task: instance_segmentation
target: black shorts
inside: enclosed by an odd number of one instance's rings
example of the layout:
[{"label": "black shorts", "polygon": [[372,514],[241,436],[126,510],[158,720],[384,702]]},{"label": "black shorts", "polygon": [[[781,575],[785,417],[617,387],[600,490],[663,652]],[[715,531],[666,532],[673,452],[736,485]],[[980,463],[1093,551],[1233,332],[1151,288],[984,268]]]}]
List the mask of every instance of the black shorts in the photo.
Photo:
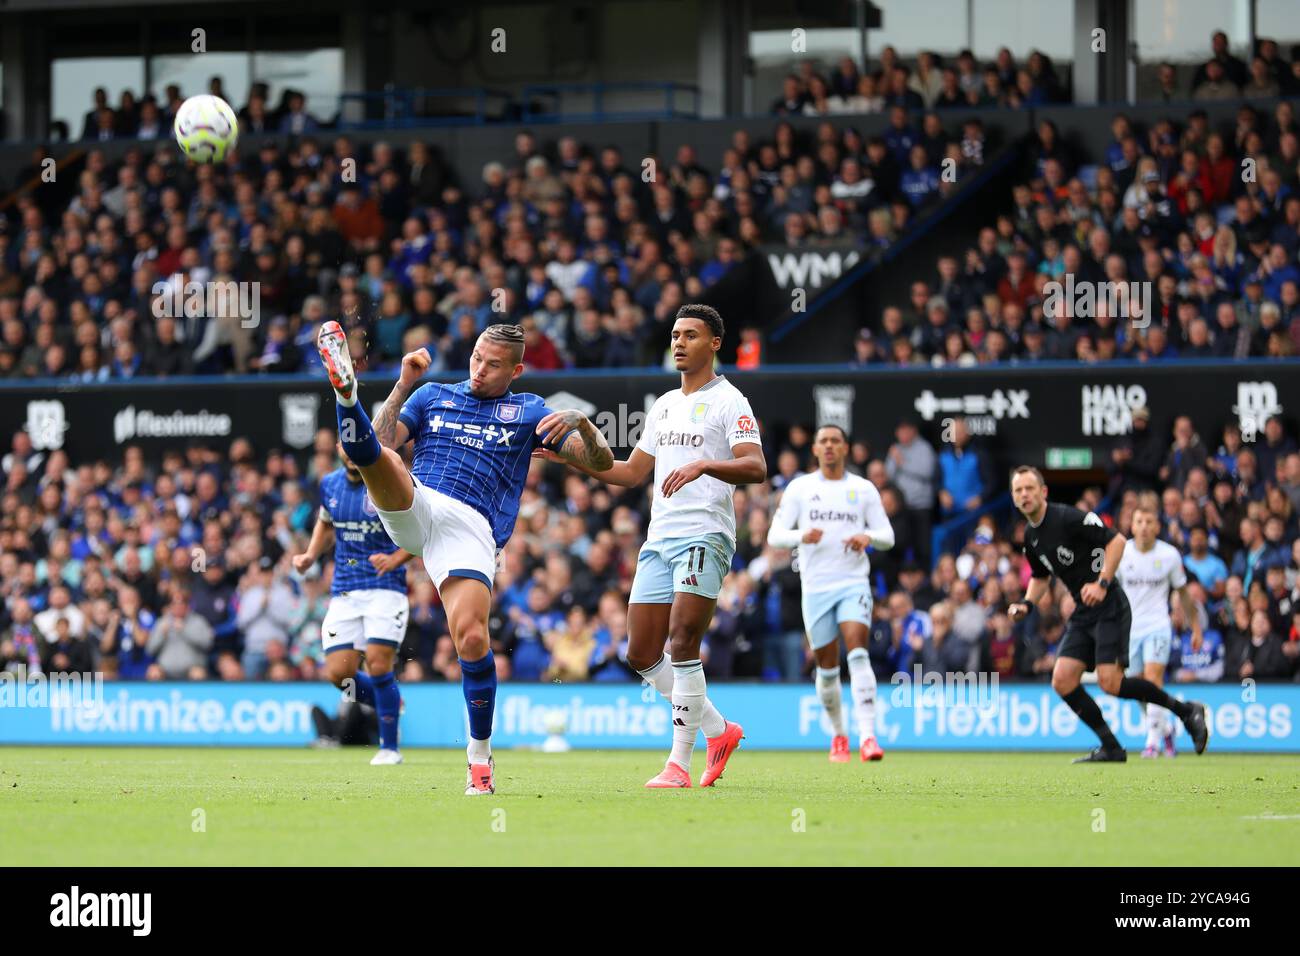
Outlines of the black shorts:
[{"label": "black shorts", "polygon": [[1086,671],[1093,671],[1098,664],[1116,664],[1123,669],[1128,667],[1131,611],[1127,598],[1118,585],[1113,584],[1102,606],[1091,608],[1079,602],[1069,620],[1057,657],[1069,657],[1084,662]]}]

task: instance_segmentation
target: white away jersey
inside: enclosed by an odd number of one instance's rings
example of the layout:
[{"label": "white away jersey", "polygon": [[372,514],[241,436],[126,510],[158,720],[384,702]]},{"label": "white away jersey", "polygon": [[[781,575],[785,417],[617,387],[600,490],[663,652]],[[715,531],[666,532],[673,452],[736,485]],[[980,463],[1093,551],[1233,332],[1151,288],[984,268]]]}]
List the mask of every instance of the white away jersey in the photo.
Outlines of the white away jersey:
[{"label": "white away jersey", "polygon": [[870,561],[865,551],[855,552],[844,547],[844,540],[863,532],[872,535],[872,546],[882,551],[892,547],[894,540],[892,528],[877,489],[869,480],[847,472],[840,480],[829,480],[819,470],[796,477],[785,487],[772,527],[803,533],[817,527],[824,533],[817,543],[801,543],[797,545],[798,564],[804,592],[813,593],[835,589],[849,583],[868,580]]},{"label": "white away jersey", "polygon": [[662,483],[672,471],[690,462],[701,460],[728,460],[734,457],[731,448],[742,443],[761,444],[758,427],[747,399],[723,376],[718,376],[698,390],[686,396],[679,388],[660,396],[651,409],[636,447],[655,458],[653,502],[647,542],[722,533],[735,544],[734,485],[705,475],[679,489],[670,499],[662,497]]},{"label": "white away jersey", "polygon": [[1152,549],[1145,553],[1141,552],[1132,538],[1126,542],[1117,573],[1117,577],[1130,603],[1132,616],[1131,633],[1135,638],[1170,628],[1169,599],[1171,589],[1185,586],[1187,579],[1180,552],[1167,542],[1156,540]]}]

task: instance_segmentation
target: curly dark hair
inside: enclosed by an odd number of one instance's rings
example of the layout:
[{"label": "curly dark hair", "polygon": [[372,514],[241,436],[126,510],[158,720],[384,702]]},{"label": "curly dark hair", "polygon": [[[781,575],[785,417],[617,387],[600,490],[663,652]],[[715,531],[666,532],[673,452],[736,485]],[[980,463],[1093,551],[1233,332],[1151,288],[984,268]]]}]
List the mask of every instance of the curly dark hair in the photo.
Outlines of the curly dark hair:
[{"label": "curly dark hair", "polygon": [[724,334],[724,323],[717,310],[705,304],[685,304],[679,308],[676,318],[696,318],[706,323],[715,337],[721,338]]}]

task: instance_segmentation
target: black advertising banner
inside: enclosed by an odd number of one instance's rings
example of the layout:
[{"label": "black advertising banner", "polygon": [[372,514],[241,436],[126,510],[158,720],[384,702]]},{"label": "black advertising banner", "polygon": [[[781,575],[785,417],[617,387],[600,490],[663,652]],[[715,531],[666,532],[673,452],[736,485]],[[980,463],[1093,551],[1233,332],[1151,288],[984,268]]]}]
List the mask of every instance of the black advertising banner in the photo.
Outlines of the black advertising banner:
[{"label": "black advertising banner", "polygon": [[[1102,367],[1071,365],[1010,366],[991,369],[916,369],[782,368],[727,375],[747,396],[766,433],[780,432],[792,424],[838,424],[882,454],[902,416],[913,416],[931,441],[941,441],[946,425],[959,414],[1002,463],[1025,462],[1053,468],[1085,469],[1102,466],[1117,439],[1132,430],[1132,411],[1141,405],[1151,408],[1153,426],[1166,434],[1178,414],[1190,414],[1205,444],[1216,447],[1224,424],[1235,421],[1251,441],[1268,417],[1280,413],[1293,435],[1300,418],[1300,364],[1294,360],[1150,365],[1124,363]],[[305,452],[318,428],[335,429],[333,394],[323,382],[305,378],[168,379],[160,383],[0,385],[0,421],[6,446],[17,429],[27,430],[38,450],[66,449],[75,464],[101,457],[115,460],[133,442],[152,453],[198,441],[223,449],[236,437],[248,437],[260,452],[273,448]],[[589,416],[619,453],[627,454],[638,438],[654,397],[677,386],[677,375],[667,372],[526,374],[514,390],[537,392],[554,408],[577,408]],[[375,410],[387,394],[393,379],[365,377],[361,397]]]}]

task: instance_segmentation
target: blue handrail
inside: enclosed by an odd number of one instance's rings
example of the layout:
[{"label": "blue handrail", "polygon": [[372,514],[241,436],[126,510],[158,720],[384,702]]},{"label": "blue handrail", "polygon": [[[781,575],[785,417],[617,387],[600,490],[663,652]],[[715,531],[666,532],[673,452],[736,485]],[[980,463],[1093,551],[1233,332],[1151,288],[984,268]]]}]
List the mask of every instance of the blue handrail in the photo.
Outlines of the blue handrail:
[{"label": "blue handrail", "polygon": [[[678,118],[698,118],[700,97],[699,88],[691,83],[645,81],[641,82],[596,83],[539,83],[525,86],[520,97],[522,102],[521,117],[525,122],[564,122],[585,121],[598,122],[617,119]],[[663,97],[663,109],[631,109],[607,110],[605,106],[606,95],[638,92],[662,93]],[[560,108],[566,95],[589,96],[594,108],[589,112],[565,112]],[[534,99],[551,98],[557,107],[552,111],[535,110]],[[692,100],[689,110],[676,110],[676,97],[679,92],[688,94]]]},{"label": "blue handrail", "polygon": [[[959,515],[932,528],[931,537],[931,565],[936,565],[944,547],[951,538],[959,534],[964,534],[985,514],[1010,510],[1012,500],[1009,491],[1002,494],[986,503],[976,510]],[[1108,494],[1097,504],[1095,511],[1108,514],[1113,503],[1113,496]]]},{"label": "blue handrail", "polygon": [[935,566],[949,540],[973,527],[981,517],[989,513],[1006,511],[1012,502],[1010,492],[1004,492],[972,511],[962,513],[932,528],[931,533],[931,565]]},{"label": "blue handrail", "polygon": [[[379,91],[340,94],[338,107],[339,129],[396,128],[448,125],[483,125],[494,120],[508,119],[513,95],[506,91],[484,87],[464,87],[420,88],[396,88]],[[471,112],[458,111],[431,115],[426,101],[437,99],[473,103]],[[345,114],[346,106],[351,103],[362,103],[363,118],[368,104],[381,103],[382,116],[376,118],[348,119]],[[489,115],[489,100],[500,100],[500,116]]]},{"label": "blue handrail", "polygon": [[[483,87],[425,88],[394,88],[378,91],[343,93],[338,98],[338,126],[342,129],[407,128],[433,126],[485,125],[494,122],[596,122],[616,120],[657,120],[699,117],[700,93],[698,86],[683,83],[646,81],[611,83],[543,83],[526,85],[518,96],[508,91]],[[662,95],[662,107],[607,109],[609,99],[637,93]],[[448,100],[471,104],[473,108],[437,113],[427,107],[428,100]],[[586,96],[593,106],[589,112],[563,110],[564,100]],[[361,104],[362,118],[348,118],[346,109],[353,104]],[[678,109],[678,97],[682,93],[690,98],[689,106]],[[365,116],[372,104],[379,104],[378,116],[371,118]],[[489,100],[499,109],[489,111]]]}]

